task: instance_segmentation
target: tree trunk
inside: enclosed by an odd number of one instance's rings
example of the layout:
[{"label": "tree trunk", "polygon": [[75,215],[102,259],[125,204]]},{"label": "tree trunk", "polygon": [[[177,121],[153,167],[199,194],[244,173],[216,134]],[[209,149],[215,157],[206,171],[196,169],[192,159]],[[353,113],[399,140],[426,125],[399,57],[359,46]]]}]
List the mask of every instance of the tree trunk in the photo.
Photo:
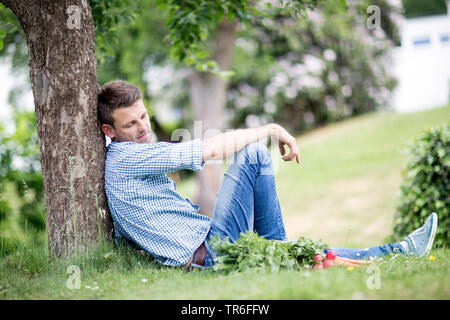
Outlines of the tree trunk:
[{"label": "tree trunk", "polygon": [[[190,79],[190,96],[193,106],[195,119],[202,120],[202,128],[204,132],[208,130],[214,135],[213,129],[223,132],[225,127],[224,118],[224,112],[226,101],[226,84],[224,80],[211,73],[201,72],[193,70]],[[215,200],[220,186],[223,168],[223,164],[211,164],[204,167],[197,175],[197,188],[195,197],[195,202],[200,205],[200,212],[212,218],[214,209]],[[214,60],[218,63],[221,70],[228,70],[231,65],[231,61],[234,44],[234,36],[237,24],[236,20],[230,21],[224,20],[219,26],[215,36]]]},{"label": "tree trunk", "polygon": [[104,188],[104,162],[106,149],[97,114],[97,62],[95,52],[95,33],[91,10],[87,0],[56,1],[49,0],[33,1],[29,0],[25,1],[1,0],[5,5],[10,8],[18,18],[26,34],[29,52],[29,62],[37,121],[37,127],[42,167],[49,249],[50,255],[61,256],[68,256],[87,251],[98,244],[100,240],[110,240],[112,235],[112,226]]}]

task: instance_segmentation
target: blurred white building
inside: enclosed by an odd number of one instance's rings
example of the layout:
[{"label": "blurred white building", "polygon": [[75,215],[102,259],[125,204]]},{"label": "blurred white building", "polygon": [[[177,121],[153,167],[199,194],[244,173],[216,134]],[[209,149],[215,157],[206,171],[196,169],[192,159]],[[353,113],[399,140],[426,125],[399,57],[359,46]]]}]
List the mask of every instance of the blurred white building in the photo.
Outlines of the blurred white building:
[{"label": "blurred white building", "polygon": [[401,46],[394,49],[393,56],[394,60],[393,71],[399,82],[398,86],[393,95],[393,108],[400,112],[410,112],[446,105],[450,100],[450,1],[447,1],[447,14],[406,19],[400,21]]}]

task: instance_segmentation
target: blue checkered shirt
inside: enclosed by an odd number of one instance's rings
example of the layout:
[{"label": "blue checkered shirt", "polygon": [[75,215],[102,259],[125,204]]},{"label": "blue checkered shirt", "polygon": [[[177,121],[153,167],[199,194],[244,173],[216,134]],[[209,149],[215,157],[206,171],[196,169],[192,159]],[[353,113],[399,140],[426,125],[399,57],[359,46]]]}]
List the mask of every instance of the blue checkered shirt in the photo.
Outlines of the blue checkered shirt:
[{"label": "blue checkered shirt", "polygon": [[123,240],[137,246],[150,254],[159,262],[165,265],[176,266],[181,266],[187,263],[195,251],[205,239],[211,225],[211,218],[197,213],[200,207],[177,193],[175,182],[168,177],[167,173],[185,169],[197,171],[203,169],[202,156],[202,142],[199,138],[188,142],[176,143],[163,142],[153,143],[113,142],[108,145],[105,166],[105,186],[108,202],[114,225],[116,244]]}]

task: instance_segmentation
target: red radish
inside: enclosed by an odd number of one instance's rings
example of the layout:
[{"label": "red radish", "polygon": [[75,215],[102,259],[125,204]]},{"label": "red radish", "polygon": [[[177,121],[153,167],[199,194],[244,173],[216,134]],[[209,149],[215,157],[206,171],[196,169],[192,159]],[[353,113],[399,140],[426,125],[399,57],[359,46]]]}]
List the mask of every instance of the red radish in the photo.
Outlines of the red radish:
[{"label": "red radish", "polygon": [[314,260],[317,262],[321,262],[323,259],[322,255],[321,254],[317,254],[314,256]]},{"label": "red radish", "polygon": [[337,255],[335,251],[331,250],[327,252],[326,257],[326,258],[330,260],[334,260],[335,259]]},{"label": "red radish", "polygon": [[326,259],[323,263],[323,267],[326,268],[332,267],[334,264],[333,260]]},{"label": "red radish", "polygon": [[314,270],[318,270],[323,269],[323,264],[321,263],[317,263],[319,264],[315,264],[312,268]]}]

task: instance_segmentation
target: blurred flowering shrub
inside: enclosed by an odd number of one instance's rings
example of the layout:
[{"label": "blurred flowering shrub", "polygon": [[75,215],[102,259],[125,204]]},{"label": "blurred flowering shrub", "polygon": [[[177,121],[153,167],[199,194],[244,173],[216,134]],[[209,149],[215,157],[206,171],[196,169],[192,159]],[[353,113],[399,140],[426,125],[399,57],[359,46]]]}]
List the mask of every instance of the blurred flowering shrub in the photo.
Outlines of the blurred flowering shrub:
[{"label": "blurred flowering shrub", "polygon": [[[384,0],[374,1],[347,1],[347,7],[336,1],[323,1],[314,11],[308,11],[308,17],[297,17],[287,16],[281,13],[274,19],[265,19],[255,22],[251,29],[244,30],[237,36],[233,70],[236,74],[229,85],[227,106],[229,119],[234,127],[248,126],[252,127],[274,121],[283,125],[295,132],[301,132],[317,126],[381,108],[389,107],[390,95],[397,82],[389,73],[389,51],[399,42],[396,22],[402,9]],[[368,5],[378,5],[381,13],[380,28],[371,29],[367,27],[367,20],[370,15],[367,11]]]}]

